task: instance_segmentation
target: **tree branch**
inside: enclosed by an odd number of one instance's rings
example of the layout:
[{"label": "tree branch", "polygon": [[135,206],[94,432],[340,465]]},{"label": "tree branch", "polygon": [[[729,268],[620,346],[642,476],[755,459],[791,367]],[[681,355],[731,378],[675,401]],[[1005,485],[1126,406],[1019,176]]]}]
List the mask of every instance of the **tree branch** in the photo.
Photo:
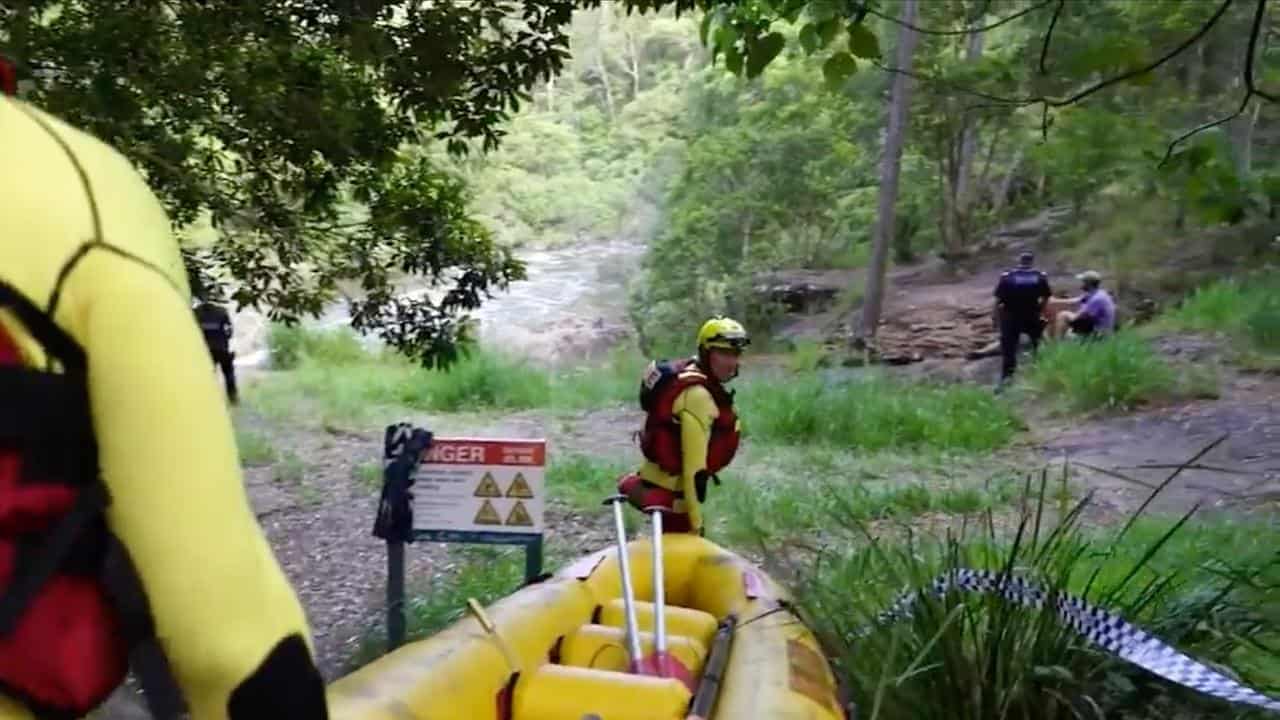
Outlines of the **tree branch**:
[{"label": "tree branch", "polygon": [[1171,157],[1174,150],[1177,146],[1193,136],[1203,131],[1226,123],[1242,115],[1254,93],[1247,90],[1238,109],[1225,117],[1200,125],[1183,134],[1170,143],[1164,156],[1157,167],[1163,167]]},{"label": "tree branch", "polygon": [[872,64],[879,69],[887,73],[900,74],[932,85],[944,87],[960,94],[964,94],[992,101],[988,104],[973,106],[967,109],[998,107],[1020,104],[1031,104],[1036,101],[1022,103],[1018,100],[990,94],[961,85],[948,80],[888,66],[873,60]]},{"label": "tree branch", "polygon": [[1056,0],[1042,0],[1041,2],[996,21],[989,25],[975,28],[968,28],[961,30],[942,30],[923,28],[903,21],[896,17],[884,14],[874,9],[866,8],[867,13],[895,24],[925,35],[946,36],[966,35],[978,32],[985,32],[999,27],[1019,18],[1048,6]]},{"label": "tree branch", "polygon": [[[1223,16],[1234,0],[1223,0],[1217,11],[1197,32],[1174,49],[1158,59],[1140,68],[1132,70],[1099,82],[1063,100],[1053,100],[1043,97],[1033,98],[1028,104],[1043,102],[1055,107],[1061,107],[1072,104],[1107,87],[1143,74],[1151,72],[1180,54],[1202,39]],[[1260,5],[1265,5],[1266,0],[1259,0]]]},{"label": "tree branch", "polygon": [[1265,12],[1267,0],[1258,0],[1249,41],[1247,46],[1244,67],[1245,92],[1237,109],[1232,113],[1219,119],[1202,124],[1183,134],[1170,143],[1164,156],[1157,167],[1163,167],[1171,157],[1176,147],[1193,136],[1205,130],[1222,125],[1242,115],[1247,109],[1250,101],[1256,96],[1272,102],[1280,102],[1280,98],[1256,89],[1253,73],[1256,48]]},{"label": "tree branch", "polygon": [[1253,73],[1254,67],[1256,47],[1265,14],[1267,0],[1258,0],[1245,61],[1244,80],[1249,95],[1256,95],[1272,102],[1280,102],[1280,97],[1257,89]]},{"label": "tree branch", "polygon": [[1047,75],[1046,62],[1051,43],[1052,38],[1056,25],[1065,6],[1065,0],[1059,0],[1051,19],[1043,41],[1039,62],[1039,70],[1042,75]]}]

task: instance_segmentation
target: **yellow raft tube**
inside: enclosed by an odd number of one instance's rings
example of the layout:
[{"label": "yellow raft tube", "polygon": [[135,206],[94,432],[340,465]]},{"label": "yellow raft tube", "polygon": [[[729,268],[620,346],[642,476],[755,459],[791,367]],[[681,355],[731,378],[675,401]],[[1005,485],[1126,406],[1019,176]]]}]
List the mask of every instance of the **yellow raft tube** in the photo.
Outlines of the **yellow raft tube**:
[{"label": "yellow raft tube", "polygon": [[[666,650],[690,671],[687,680],[629,672],[625,615],[616,545],[577,560],[544,581],[521,588],[485,610],[462,619],[435,636],[399,648],[329,686],[330,716],[339,720],[821,720],[845,720],[833,674],[812,633],[789,611],[785,591],[751,562],[694,534],[667,534],[661,544]],[[645,538],[627,544],[627,558],[636,600],[635,609],[645,654],[653,652],[654,609],[652,545]]]}]

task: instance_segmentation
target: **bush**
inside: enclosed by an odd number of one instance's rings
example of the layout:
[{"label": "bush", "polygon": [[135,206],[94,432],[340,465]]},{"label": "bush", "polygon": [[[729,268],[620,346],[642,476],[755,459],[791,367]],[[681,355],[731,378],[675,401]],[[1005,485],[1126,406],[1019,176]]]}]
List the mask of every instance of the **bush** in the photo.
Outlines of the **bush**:
[{"label": "bush", "polygon": [[1149,344],[1132,333],[1118,332],[1110,337],[1094,341],[1063,341],[1043,345],[1025,376],[1026,381],[1036,392],[1059,398],[1073,411],[1086,411],[1101,409],[1128,409],[1156,399],[1173,395],[1179,387],[1177,375]]},{"label": "bush", "polygon": [[274,415],[302,412],[327,424],[341,425],[367,421],[370,414],[387,408],[450,412],[491,409],[515,410],[535,408],[584,409],[634,402],[644,359],[623,348],[613,351],[602,364],[553,370],[498,352],[473,348],[447,370],[427,369],[389,351],[375,353],[363,349],[351,331],[320,332],[283,328],[273,333],[273,353],[278,346],[286,363],[293,363],[293,369],[269,378],[253,387],[252,402]]},{"label": "bush", "polygon": [[1224,520],[1195,525],[1176,518],[1131,517],[1132,527],[1106,531],[1087,530],[1081,521],[1087,501],[1080,503],[1054,524],[1043,485],[1031,493],[1013,531],[1001,531],[992,519],[947,538],[915,535],[888,540],[871,536],[850,506],[837,506],[824,521],[836,536],[792,566],[809,565],[798,577],[801,612],[821,638],[858,709],[858,717],[873,720],[986,720],[990,718],[1236,718],[1244,707],[1199,695],[1156,677],[1093,646],[1058,619],[1051,602],[1038,609],[1001,600],[991,594],[952,591],[940,599],[926,595],[907,619],[882,622],[880,613],[893,605],[898,591],[928,587],[933,579],[962,567],[997,572],[1008,569],[1052,592],[1067,592],[1120,615],[1196,659],[1237,672],[1241,681],[1265,692],[1280,691],[1275,634],[1259,635],[1279,619],[1280,558],[1273,550],[1280,538],[1273,523]]},{"label": "bush", "polygon": [[1005,445],[1021,425],[1013,411],[983,389],[957,385],[939,385],[896,380],[877,373],[854,379],[836,380],[821,374],[788,377],[784,383],[769,379],[751,381],[738,393],[744,429],[755,440],[775,443],[828,444],[871,451],[889,448],[931,448],[958,451],[984,451]]},{"label": "bush", "polygon": [[1156,328],[1166,330],[1180,330],[1224,334],[1234,340],[1242,349],[1280,354],[1280,287],[1275,283],[1271,272],[1253,276],[1221,280],[1196,289],[1181,304],[1157,320]]},{"label": "bush", "polygon": [[268,337],[268,347],[273,367],[279,369],[295,369],[302,363],[304,358],[330,365],[340,365],[357,363],[369,359],[370,355],[361,344],[358,335],[346,328],[324,331],[307,329],[299,325],[290,326],[275,323],[271,328]]}]

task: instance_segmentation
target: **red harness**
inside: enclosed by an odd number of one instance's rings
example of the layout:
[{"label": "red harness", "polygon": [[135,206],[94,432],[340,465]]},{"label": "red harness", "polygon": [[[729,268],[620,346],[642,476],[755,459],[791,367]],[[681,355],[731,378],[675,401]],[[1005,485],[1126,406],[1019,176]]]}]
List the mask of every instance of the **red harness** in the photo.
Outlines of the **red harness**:
[{"label": "red harness", "polygon": [[645,457],[669,474],[678,475],[683,472],[680,427],[673,414],[674,401],[685,389],[697,385],[708,388],[719,411],[711,429],[706,471],[712,475],[728,465],[735,455],[739,442],[736,415],[733,408],[733,397],[720,383],[713,380],[692,361],[688,362],[652,389],[652,402],[640,438],[642,451]]}]

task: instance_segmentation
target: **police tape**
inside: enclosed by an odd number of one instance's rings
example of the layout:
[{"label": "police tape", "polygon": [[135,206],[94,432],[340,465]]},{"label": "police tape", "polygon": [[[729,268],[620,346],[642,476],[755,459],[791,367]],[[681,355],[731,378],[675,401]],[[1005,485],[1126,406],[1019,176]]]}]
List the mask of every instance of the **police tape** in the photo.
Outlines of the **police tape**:
[{"label": "police tape", "polygon": [[1232,701],[1280,712],[1280,701],[1248,687],[1193,659],[1109,611],[1091,605],[1082,599],[1063,593],[1052,593],[1025,579],[993,572],[961,568],[939,575],[924,589],[905,593],[877,617],[874,625],[861,628],[856,634],[863,637],[873,631],[875,626],[910,618],[912,609],[926,591],[939,597],[951,590],[995,594],[1012,603],[1039,609],[1050,599],[1059,618],[1079,634],[1110,653],[1166,679],[1205,694]]}]

